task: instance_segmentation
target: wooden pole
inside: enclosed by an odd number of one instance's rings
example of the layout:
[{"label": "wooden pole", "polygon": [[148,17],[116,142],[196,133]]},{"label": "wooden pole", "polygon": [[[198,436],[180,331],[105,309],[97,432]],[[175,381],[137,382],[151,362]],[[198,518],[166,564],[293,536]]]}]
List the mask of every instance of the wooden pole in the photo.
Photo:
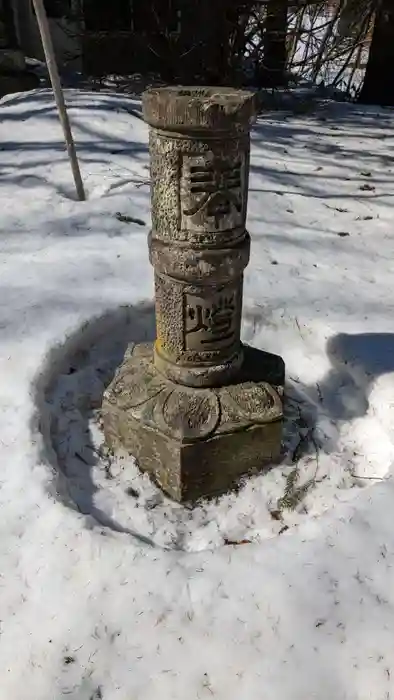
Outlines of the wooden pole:
[{"label": "wooden pole", "polygon": [[34,7],[40,32],[43,47],[48,70],[63,131],[78,198],[80,201],[84,201],[86,198],[77,157],[76,151],[63,93],[56,61],[52,39],[43,0],[33,0]]}]

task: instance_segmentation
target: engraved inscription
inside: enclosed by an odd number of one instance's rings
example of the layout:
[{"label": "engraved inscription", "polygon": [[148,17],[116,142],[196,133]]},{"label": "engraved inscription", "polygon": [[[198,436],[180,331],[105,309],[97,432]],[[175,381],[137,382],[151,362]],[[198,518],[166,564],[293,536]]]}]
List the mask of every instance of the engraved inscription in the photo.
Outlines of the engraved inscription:
[{"label": "engraved inscription", "polygon": [[219,228],[220,219],[224,216],[230,214],[232,205],[239,213],[241,210],[241,199],[238,191],[241,186],[241,167],[239,162],[232,167],[220,162],[215,162],[210,164],[198,166],[191,166],[190,171],[190,191],[192,195],[197,195],[195,204],[189,209],[185,209],[184,213],[188,216],[192,216],[205,209],[208,217],[213,218],[216,230]]},{"label": "engraved inscription", "polygon": [[213,297],[207,298],[187,293],[184,298],[184,342],[185,350],[191,350],[199,352],[218,350],[231,346],[237,338],[240,316],[240,302],[239,295],[235,289],[230,289],[217,294]]},{"label": "engraved inscription", "polygon": [[181,202],[182,226],[186,228],[216,231],[230,229],[242,224],[244,204],[243,199],[243,174],[244,162],[242,156],[233,162],[219,158],[198,156],[184,156],[181,186]]}]

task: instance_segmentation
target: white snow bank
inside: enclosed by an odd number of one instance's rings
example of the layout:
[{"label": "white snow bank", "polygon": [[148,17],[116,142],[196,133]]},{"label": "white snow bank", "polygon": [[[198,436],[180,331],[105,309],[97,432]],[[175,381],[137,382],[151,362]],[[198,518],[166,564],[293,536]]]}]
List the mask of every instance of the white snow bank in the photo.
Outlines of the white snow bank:
[{"label": "white snow bank", "polygon": [[[281,467],[246,484],[239,494],[226,496],[217,504],[201,504],[193,514],[158,500],[156,490],[129,465],[110,463],[113,479],[105,479],[106,458],[82,459],[80,469],[59,477],[56,466],[75,466],[70,436],[82,446],[100,441],[83,400],[89,394],[96,403],[102,390],[96,371],[105,358],[112,362],[124,345],[123,322],[129,318],[128,337],[137,340],[152,333],[152,273],[148,262],[146,236],[149,226],[149,180],[146,130],[135,101],[114,96],[69,92],[68,100],[89,200],[76,202],[50,92],[40,91],[8,98],[0,104],[0,374],[0,443],[1,697],[86,700],[215,698],[360,699],[389,698],[392,689],[391,650],[394,642],[392,501],[394,355],[393,351],[392,176],[393,118],[389,113],[334,107],[316,119],[262,118],[254,131],[249,207],[253,252],[245,283],[244,339],[285,356],[289,383],[288,418],[297,418],[296,430],[287,432],[287,457]],[[317,481],[304,495],[295,511],[283,510],[283,523],[269,515],[283,494],[300,434],[312,425],[317,450],[302,451],[298,465],[300,484],[312,477]],[[225,541],[253,540],[253,544],[225,545]]]}]

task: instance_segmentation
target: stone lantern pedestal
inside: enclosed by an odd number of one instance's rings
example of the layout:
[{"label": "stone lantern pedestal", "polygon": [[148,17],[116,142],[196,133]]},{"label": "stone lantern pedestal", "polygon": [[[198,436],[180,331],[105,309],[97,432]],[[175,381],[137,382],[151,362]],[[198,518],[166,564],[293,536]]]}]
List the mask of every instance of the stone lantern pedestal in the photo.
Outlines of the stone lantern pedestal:
[{"label": "stone lantern pedestal", "polygon": [[121,447],[134,455],[141,469],[149,472],[162,488],[177,501],[185,501],[222,493],[234,486],[241,476],[258,471],[278,458],[281,442],[284,366],[282,358],[242,345],[240,338],[243,274],[249,260],[250,238],[245,228],[249,172],[250,126],[255,117],[254,93],[227,88],[191,88],[169,87],[146,91],[143,97],[144,118],[150,126],[152,229],[149,239],[150,259],[155,271],[155,293],[157,336],[154,346],[143,345],[130,348],[104,396],[102,411],[106,441],[115,449]]}]

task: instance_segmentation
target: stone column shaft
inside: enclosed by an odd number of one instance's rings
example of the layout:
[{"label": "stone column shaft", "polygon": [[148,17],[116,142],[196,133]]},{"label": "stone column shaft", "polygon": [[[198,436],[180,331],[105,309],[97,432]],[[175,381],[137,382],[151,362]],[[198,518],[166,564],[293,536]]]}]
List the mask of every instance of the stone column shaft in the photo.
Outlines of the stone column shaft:
[{"label": "stone column shaft", "polygon": [[151,261],[155,270],[157,337],[155,348],[155,364],[160,371],[178,383],[193,386],[215,386],[231,380],[239,370],[243,356],[240,336],[243,272],[249,260],[250,240],[245,227],[247,203],[250,139],[250,124],[254,117],[254,97],[252,93],[228,89],[176,89],[166,88],[145,92],[143,103],[145,120],[150,124],[151,186],[152,196],[152,230],[149,241]]}]

